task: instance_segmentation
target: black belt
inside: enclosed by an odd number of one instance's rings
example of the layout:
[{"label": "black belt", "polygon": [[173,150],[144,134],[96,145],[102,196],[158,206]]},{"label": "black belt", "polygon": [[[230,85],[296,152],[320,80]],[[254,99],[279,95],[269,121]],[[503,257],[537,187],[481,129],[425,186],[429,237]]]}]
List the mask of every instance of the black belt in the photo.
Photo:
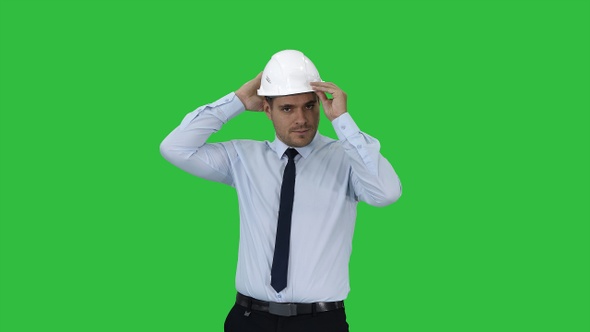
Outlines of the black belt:
[{"label": "black belt", "polygon": [[236,299],[236,303],[239,305],[252,310],[267,312],[275,315],[284,316],[294,316],[304,314],[310,314],[318,312],[324,312],[344,308],[344,301],[330,302],[302,303],[282,303],[261,301],[238,293]]}]

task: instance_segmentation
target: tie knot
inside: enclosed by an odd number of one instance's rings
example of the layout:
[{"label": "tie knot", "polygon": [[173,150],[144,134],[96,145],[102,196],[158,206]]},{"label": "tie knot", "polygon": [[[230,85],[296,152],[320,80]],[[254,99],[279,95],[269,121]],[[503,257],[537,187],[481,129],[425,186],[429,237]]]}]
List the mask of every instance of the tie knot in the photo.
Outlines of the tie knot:
[{"label": "tie knot", "polygon": [[288,156],[289,160],[293,160],[296,155],[298,154],[297,150],[292,148],[288,148],[285,153]]}]

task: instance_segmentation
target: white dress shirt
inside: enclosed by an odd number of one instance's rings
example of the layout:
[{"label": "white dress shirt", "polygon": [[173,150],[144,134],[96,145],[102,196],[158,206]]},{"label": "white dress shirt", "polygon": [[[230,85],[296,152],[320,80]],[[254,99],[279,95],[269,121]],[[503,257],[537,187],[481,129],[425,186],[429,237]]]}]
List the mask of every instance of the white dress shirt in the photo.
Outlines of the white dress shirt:
[{"label": "white dress shirt", "polygon": [[227,184],[237,189],[240,217],[240,238],[235,288],[241,293],[263,301],[308,303],[322,301],[340,301],[347,297],[349,290],[349,275],[348,270],[358,200],[376,206],[385,206],[397,200],[401,194],[400,182],[391,164],[379,154],[380,145],[377,140],[361,132],[347,112],[332,121],[339,140],[335,140],[316,133],[312,142],[304,147],[296,148],[299,154],[295,159],[296,173],[287,287],[278,293],[271,287],[271,269],[277,225],[282,175],[288,159],[284,153],[288,146],[275,137],[274,141],[235,140],[219,143],[205,143],[210,135],[220,129],[222,125],[245,110],[244,105],[233,92],[213,103],[205,105],[186,115],[180,125],[169,134],[161,144],[161,154],[171,163],[195,176]]}]

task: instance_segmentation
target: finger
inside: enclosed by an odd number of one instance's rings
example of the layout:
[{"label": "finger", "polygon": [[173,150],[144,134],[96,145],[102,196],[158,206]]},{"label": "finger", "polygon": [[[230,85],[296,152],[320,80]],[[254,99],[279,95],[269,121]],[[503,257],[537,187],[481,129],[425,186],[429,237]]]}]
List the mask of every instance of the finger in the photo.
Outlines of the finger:
[{"label": "finger", "polygon": [[312,89],[313,89],[316,91],[321,91],[331,93],[329,94],[334,94],[341,90],[336,86],[334,84],[330,83],[327,85],[316,85],[312,83],[320,83],[318,82],[312,82],[311,85]]},{"label": "finger", "polygon": [[339,89],[338,86],[331,82],[310,82],[310,85],[313,87],[318,87],[335,89]]},{"label": "finger", "polygon": [[334,94],[338,92],[340,90],[328,88],[316,87],[312,87],[315,92],[319,92],[318,91],[322,92],[326,92],[332,94]]},{"label": "finger", "polygon": [[252,80],[256,82],[261,82],[261,80],[263,72],[261,72]]},{"label": "finger", "polygon": [[315,91],[316,95],[319,97],[322,102],[323,103],[328,101],[329,100],[325,93],[323,92],[321,92]]}]

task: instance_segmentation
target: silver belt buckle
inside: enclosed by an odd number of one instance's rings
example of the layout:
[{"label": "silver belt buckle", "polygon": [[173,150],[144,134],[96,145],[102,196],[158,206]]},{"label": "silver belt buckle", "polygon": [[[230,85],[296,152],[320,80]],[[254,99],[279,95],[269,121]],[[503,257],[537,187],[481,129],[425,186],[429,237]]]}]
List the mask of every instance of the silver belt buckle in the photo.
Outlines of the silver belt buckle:
[{"label": "silver belt buckle", "polygon": [[270,302],[269,305],[269,313],[276,315],[288,317],[289,316],[296,316],[297,314],[297,305],[293,303],[280,303]]}]

